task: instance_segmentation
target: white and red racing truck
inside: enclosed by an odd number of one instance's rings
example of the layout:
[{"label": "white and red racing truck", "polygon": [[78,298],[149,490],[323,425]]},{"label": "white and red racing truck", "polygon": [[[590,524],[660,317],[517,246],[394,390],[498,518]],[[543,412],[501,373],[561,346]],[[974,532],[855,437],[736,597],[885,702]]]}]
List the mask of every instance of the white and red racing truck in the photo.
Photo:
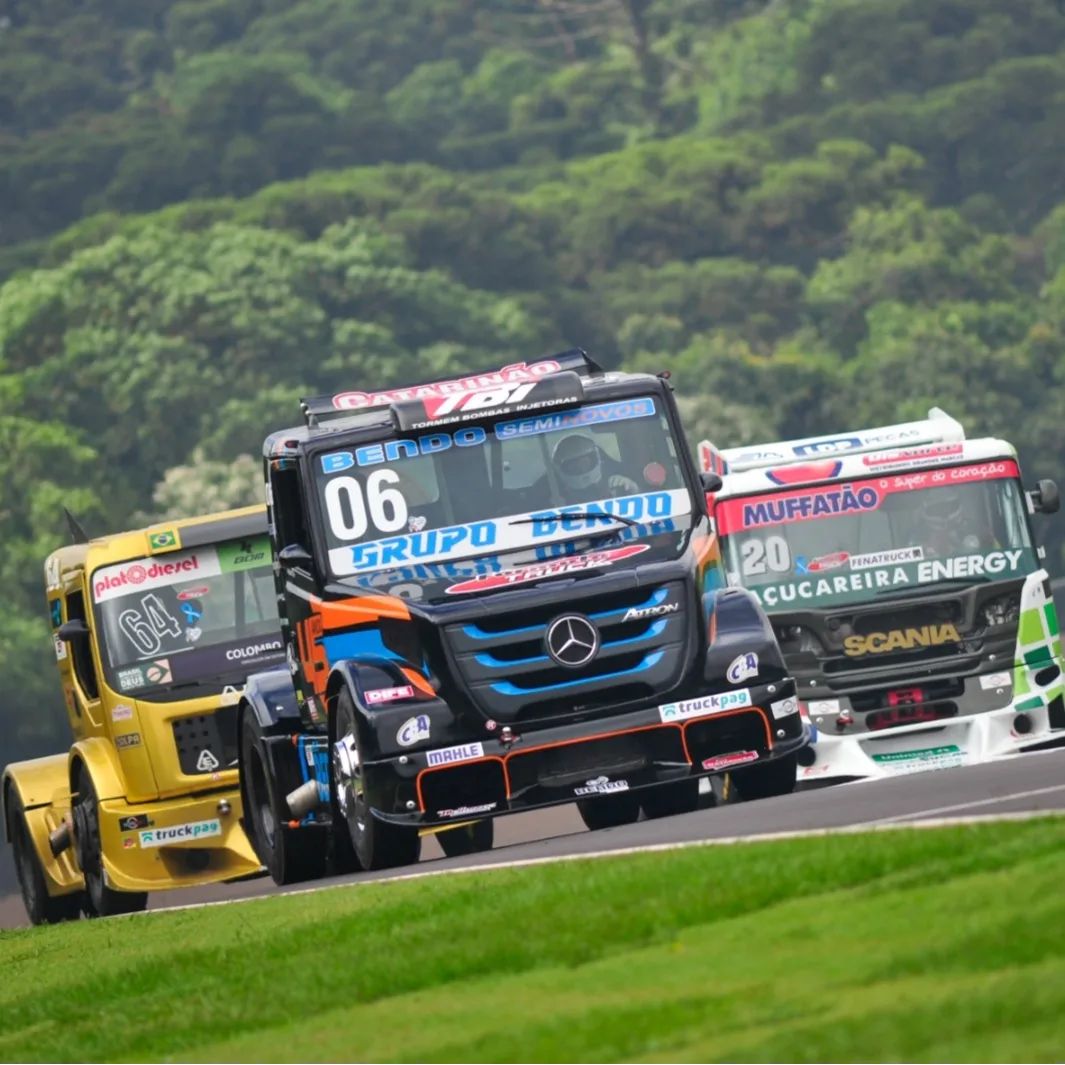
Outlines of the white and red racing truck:
[{"label": "white and red racing truck", "polygon": [[712,500],[729,582],[753,590],[769,615],[816,738],[800,755],[799,784],[811,785],[974,763],[1065,743],[1065,708],[1059,628],[1042,549],[1035,543],[1030,515],[1057,511],[1060,500],[1054,481],[1043,481],[1026,493],[1014,447],[1000,439],[966,440],[962,425],[935,407],[926,420],[848,433],[717,451],[707,440],[699,446],[701,468],[722,476],[723,485]]}]

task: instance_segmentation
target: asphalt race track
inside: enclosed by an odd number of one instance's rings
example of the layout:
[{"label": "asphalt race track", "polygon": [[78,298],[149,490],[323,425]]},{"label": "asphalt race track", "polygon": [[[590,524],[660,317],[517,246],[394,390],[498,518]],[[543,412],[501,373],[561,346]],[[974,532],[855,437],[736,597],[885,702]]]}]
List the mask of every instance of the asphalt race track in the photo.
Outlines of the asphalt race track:
[{"label": "asphalt race track", "polygon": [[[371,874],[353,874],[280,889],[267,877],[241,883],[154,894],[149,907],[156,910],[405,876],[645,848],[829,830],[872,828],[929,821],[1036,815],[1065,811],[1065,753],[1064,749],[1030,754],[992,764],[904,775],[894,778],[806,791],[780,798],[708,808],[694,813],[591,833],[585,830],[574,805],[496,819],[496,846],[491,852],[446,860],[435,841],[426,839],[419,866]],[[19,897],[3,900],[0,927],[15,927],[27,924]]]}]

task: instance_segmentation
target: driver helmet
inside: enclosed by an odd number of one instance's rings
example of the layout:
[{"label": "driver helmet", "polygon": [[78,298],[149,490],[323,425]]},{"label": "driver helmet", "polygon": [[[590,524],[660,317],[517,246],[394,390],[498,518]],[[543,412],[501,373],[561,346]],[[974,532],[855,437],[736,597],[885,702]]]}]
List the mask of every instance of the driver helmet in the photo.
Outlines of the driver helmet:
[{"label": "driver helmet", "polygon": [[602,460],[600,450],[593,440],[582,434],[572,434],[564,437],[556,444],[552,452],[552,461],[563,483],[570,489],[583,489],[598,483],[602,477]]},{"label": "driver helmet", "polygon": [[936,489],[922,494],[921,505],[921,514],[930,527],[938,531],[951,530],[960,534],[964,531],[962,525],[964,514],[962,495],[957,488],[948,487]]}]

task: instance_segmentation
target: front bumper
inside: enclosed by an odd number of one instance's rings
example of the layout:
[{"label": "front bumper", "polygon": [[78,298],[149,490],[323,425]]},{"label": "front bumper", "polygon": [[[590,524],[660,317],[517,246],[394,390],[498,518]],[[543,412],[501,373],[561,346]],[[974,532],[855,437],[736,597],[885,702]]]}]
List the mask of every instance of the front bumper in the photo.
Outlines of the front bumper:
[{"label": "front bumper", "polygon": [[109,887],[126,891],[155,891],[214,883],[256,875],[263,869],[240,825],[241,803],[239,789],[232,788],[193,798],[134,804],[118,799],[101,801],[99,814],[104,874]]},{"label": "front bumper", "polygon": [[781,704],[789,701],[778,688],[750,688],[750,705],[703,713],[686,705],[696,700],[667,705],[686,707],[678,720],[659,705],[611,717],[516,733],[507,738],[494,731],[450,748],[417,751],[364,763],[361,767],[367,798],[375,815],[390,822],[408,825],[440,825],[462,818],[485,817],[567,803],[578,799],[722,773],[730,765],[772,761],[797,751],[809,741],[810,732],[800,716],[794,695],[785,713]]},{"label": "front bumper", "polygon": [[[833,735],[822,728],[814,730],[813,740],[802,760],[813,759],[809,764],[799,766],[797,787],[801,789],[858,779],[891,777],[915,772],[988,762],[1016,755],[1030,750],[1065,744],[1065,711],[1061,706],[1061,695],[1056,695],[1057,703],[1044,697],[1038,707],[1030,707],[1031,697],[1023,700],[1029,708],[1020,710],[1015,699],[998,708],[933,724],[921,723],[854,735]],[[1027,723],[1027,731],[1018,730],[1018,723]]]}]

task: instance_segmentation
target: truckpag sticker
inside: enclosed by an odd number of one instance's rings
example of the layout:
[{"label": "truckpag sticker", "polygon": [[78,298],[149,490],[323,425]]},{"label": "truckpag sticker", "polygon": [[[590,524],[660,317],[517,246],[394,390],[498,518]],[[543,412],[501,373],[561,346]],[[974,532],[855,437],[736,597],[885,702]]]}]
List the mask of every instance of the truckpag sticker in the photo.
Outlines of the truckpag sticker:
[{"label": "truckpag sticker", "polygon": [[747,688],[716,694],[710,694],[699,698],[659,705],[660,718],[664,723],[694,717],[714,714],[741,707],[751,706],[750,692]]},{"label": "truckpag sticker", "polygon": [[[330,568],[339,577],[380,569],[439,561],[447,558],[519,550],[573,538],[574,534],[610,528],[611,523],[603,519],[614,515],[638,523],[654,523],[691,513],[691,501],[685,489],[673,489],[590,501],[580,504],[511,515],[460,525],[429,529],[334,548],[329,551]],[[599,518],[582,517],[587,513],[603,515]]]},{"label": "truckpag sticker", "polygon": [[[518,584],[541,580],[564,574],[584,571],[610,565],[618,561],[635,556],[649,549],[648,544],[638,544],[546,561],[539,564],[510,569],[500,573],[474,578],[446,588],[446,594],[463,594],[487,591]],[[674,610],[679,608],[675,603],[670,609]]]},{"label": "truckpag sticker", "polygon": [[158,847],[211,837],[220,836],[222,832],[220,821],[217,819],[207,820],[139,831],[139,843],[142,848]]}]

